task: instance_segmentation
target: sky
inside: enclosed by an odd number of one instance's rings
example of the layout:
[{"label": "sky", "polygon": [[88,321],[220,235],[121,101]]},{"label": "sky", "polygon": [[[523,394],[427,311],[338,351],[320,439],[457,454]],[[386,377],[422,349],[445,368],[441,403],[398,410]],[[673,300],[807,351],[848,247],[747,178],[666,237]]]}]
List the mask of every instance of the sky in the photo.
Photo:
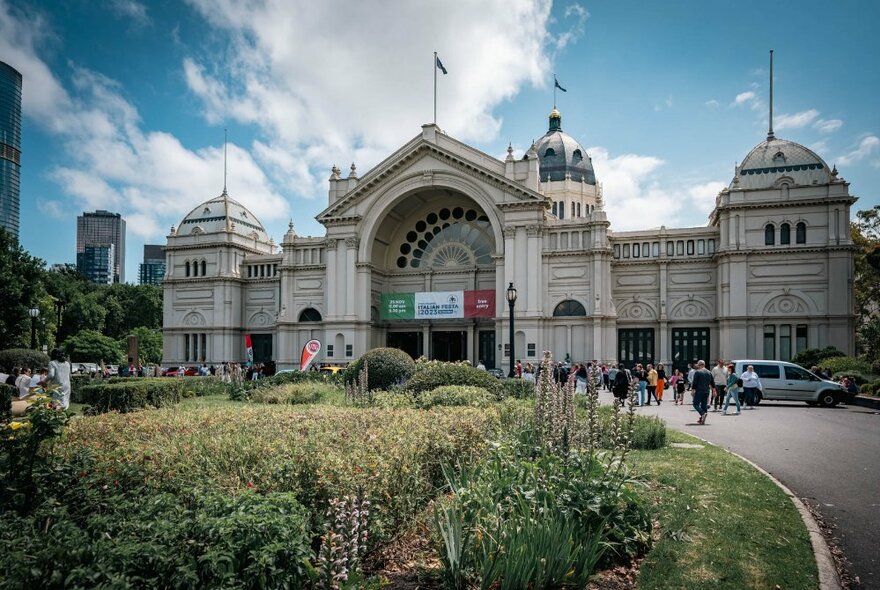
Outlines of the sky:
[{"label": "sky", "polygon": [[222,192],[224,129],[228,137],[227,182],[229,194],[250,208],[279,243],[291,218],[299,235],[324,235],[314,218],[327,204],[327,180],[334,164],[346,171],[353,162],[360,176],[416,135],[432,118],[435,50],[449,73],[438,77],[438,125],[450,135],[501,159],[510,143],[518,156],[547,131],[547,116],[553,105],[553,73],[567,92],[556,95],[564,130],[578,140],[592,157],[613,230],[705,225],[718,191],[731,181],[735,164],[766,136],[768,116],[768,51],[774,49],[774,129],[777,136],[807,145],[837,169],[859,199],[852,212],[880,204],[880,35],[880,3],[855,0],[780,2],[751,1],[493,0],[347,2],[340,0],[44,0],[0,0],[0,58],[23,73],[23,133],[21,193],[21,244],[49,263],[75,262],[76,215],[101,208],[121,213],[127,222],[126,281],[135,282],[144,243],[160,243],[188,211]]}]

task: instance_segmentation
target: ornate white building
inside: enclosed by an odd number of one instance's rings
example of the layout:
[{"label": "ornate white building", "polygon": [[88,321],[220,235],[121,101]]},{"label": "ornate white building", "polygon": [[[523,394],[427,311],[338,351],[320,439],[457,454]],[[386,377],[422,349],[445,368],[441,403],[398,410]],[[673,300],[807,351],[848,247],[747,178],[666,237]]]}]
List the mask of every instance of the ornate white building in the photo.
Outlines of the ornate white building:
[{"label": "ornate white building", "polygon": [[323,341],[322,362],[346,363],[374,346],[394,346],[417,356],[509,366],[509,321],[505,291],[511,282],[517,290],[514,343],[516,359],[537,361],[546,349],[562,360],[659,361],[680,366],[698,358],[789,358],[800,349],[833,345],[850,354],[854,350],[853,247],[849,233],[850,185],[811,150],[770,134],[743,159],[729,186],[718,194],[707,227],[614,232],[606,218],[604,196],[588,154],[580,144],[562,131],[562,117],[555,108],[550,114],[549,131],[518,160],[510,150],[502,161],[452,138],[433,124],[361,177],[353,166],[345,178],[335,166],[329,181],[328,207],[316,217],[326,229],[325,237],[300,237],[291,226],[278,249],[255,216],[225,193],[194,208],[167,237],[164,289],[164,364],[244,360],[244,335],[251,334],[256,362],[273,360],[282,368],[297,368],[302,347],[311,337]]}]

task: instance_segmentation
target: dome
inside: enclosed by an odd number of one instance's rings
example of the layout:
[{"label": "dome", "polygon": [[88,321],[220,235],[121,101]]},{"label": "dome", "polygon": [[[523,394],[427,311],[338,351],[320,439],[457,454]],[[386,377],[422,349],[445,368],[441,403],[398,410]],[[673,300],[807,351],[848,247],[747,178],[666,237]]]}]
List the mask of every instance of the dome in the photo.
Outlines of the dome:
[{"label": "dome", "polygon": [[199,205],[184,217],[177,230],[178,236],[231,232],[265,242],[269,242],[269,237],[261,223],[246,207],[228,196],[225,190],[221,195]]},{"label": "dome", "polygon": [[549,130],[535,145],[539,160],[539,174],[541,182],[546,182],[548,178],[552,181],[559,181],[564,180],[568,174],[573,181],[596,185],[596,180],[591,159],[582,146],[573,138],[561,130],[561,113],[554,107],[549,116]]},{"label": "dome", "polygon": [[751,189],[775,187],[782,180],[790,180],[793,185],[825,184],[832,180],[830,168],[815,152],[799,144],[771,136],[753,148],[737,168],[736,177],[730,187]]}]

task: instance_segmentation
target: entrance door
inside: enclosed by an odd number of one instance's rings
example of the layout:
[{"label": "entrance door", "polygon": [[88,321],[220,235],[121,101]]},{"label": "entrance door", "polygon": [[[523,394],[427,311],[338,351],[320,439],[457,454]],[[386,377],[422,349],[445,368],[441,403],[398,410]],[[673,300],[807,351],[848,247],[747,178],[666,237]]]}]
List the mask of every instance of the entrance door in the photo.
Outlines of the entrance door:
[{"label": "entrance door", "polygon": [[267,363],[273,360],[272,341],[272,334],[251,334],[251,340],[253,349],[254,363]]},{"label": "entrance door", "polygon": [[432,359],[443,361],[456,361],[467,360],[467,331],[434,331],[432,334]]},{"label": "entrance door", "polygon": [[618,340],[619,360],[624,363],[627,368],[631,368],[637,363],[646,364],[654,362],[654,329],[647,328],[643,329],[618,329]]},{"label": "entrance door", "polygon": [[405,352],[414,359],[418,358],[423,355],[422,346],[422,332],[387,332],[386,345],[391,348],[397,348]]},{"label": "entrance door", "polygon": [[481,330],[479,333],[478,356],[478,361],[482,361],[486,368],[489,369],[495,368],[495,349],[496,343],[494,330]]},{"label": "entrance door", "polygon": [[710,355],[709,338],[709,328],[685,328],[672,330],[672,369],[678,369],[686,374],[688,363],[695,365],[698,360],[705,360],[708,366],[714,366]]}]

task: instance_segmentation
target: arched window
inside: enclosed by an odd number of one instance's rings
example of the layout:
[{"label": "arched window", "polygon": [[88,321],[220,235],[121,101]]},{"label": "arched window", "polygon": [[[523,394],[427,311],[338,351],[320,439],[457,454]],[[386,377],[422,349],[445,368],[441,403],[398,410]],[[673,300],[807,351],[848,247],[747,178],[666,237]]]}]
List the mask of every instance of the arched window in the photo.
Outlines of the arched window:
[{"label": "arched window", "polygon": [[552,205],[552,214],[555,216],[557,216],[557,212],[558,208],[557,202],[553,202]]},{"label": "arched window", "polygon": [[322,317],[319,311],[313,308],[306,308],[300,313],[299,320],[301,322],[322,322]]},{"label": "arched window", "polygon": [[565,202],[560,200],[559,205],[559,216],[558,214],[559,219],[564,219],[565,217]]},{"label": "arched window", "polygon": [[775,245],[775,226],[772,224],[768,224],[765,228],[765,245]]},{"label": "arched window", "polygon": [[200,274],[202,276],[206,276],[206,261],[202,259],[201,263]]},{"label": "arched window", "polygon": [[576,316],[586,316],[586,311],[584,307],[580,302],[573,300],[564,300],[555,307],[553,314],[554,317]]},{"label": "arched window", "polygon": [[198,263],[197,261],[193,261],[192,264],[192,275],[195,276],[199,276],[199,272]]},{"label": "arched window", "polygon": [[799,222],[796,226],[796,244],[806,244],[806,224],[803,222]]},{"label": "arched window", "polygon": [[190,276],[190,265],[189,261],[186,261],[185,264],[185,276],[188,277]]},{"label": "arched window", "polygon": [[544,157],[551,157],[556,155],[554,149],[552,148],[547,148],[544,153]]},{"label": "arched window", "polygon": [[581,214],[582,210],[581,207],[581,203],[577,203],[577,217],[581,217],[582,216]]},{"label": "arched window", "polygon": [[572,153],[572,157],[574,161],[578,161],[583,159],[583,157],[582,152],[578,149],[577,149]]},{"label": "arched window", "polygon": [[780,244],[785,245],[790,244],[790,226],[787,222],[780,225]]}]

